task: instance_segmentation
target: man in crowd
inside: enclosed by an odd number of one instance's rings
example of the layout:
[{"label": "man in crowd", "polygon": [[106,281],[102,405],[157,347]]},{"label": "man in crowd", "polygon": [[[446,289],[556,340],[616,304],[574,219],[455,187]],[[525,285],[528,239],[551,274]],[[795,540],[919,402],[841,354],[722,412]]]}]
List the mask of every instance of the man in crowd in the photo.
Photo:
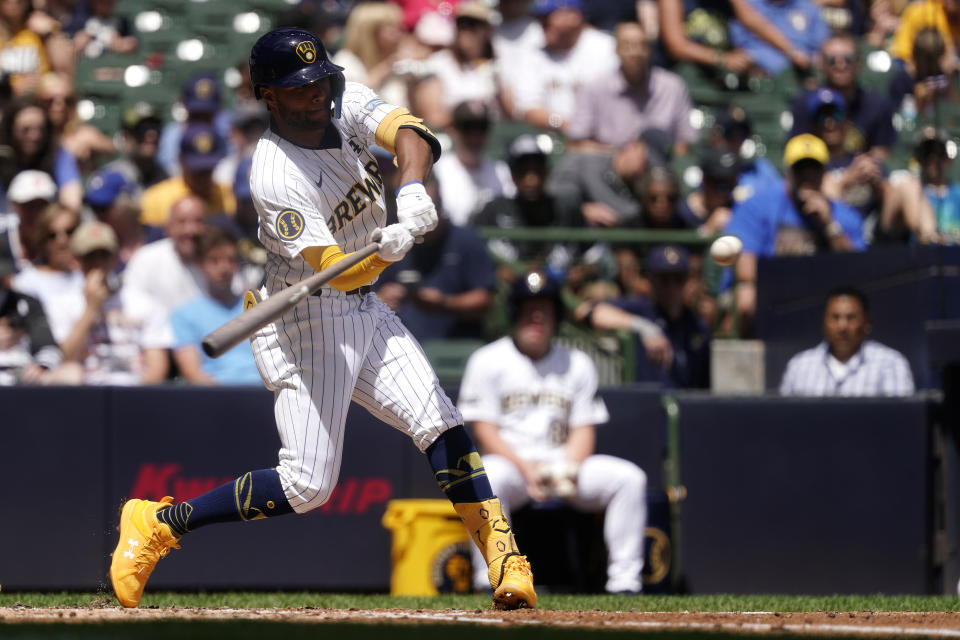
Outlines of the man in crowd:
[{"label": "man in crowd", "polygon": [[724,232],[739,237],[743,244],[743,251],[736,264],[736,280],[735,303],[744,336],[752,333],[752,321],[756,307],[757,259],[777,255],[807,255],[829,251],[839,252],[865,249],[861,218],[857,211],[842,202],[828,199],[822,190],[825,168],[829,161],[829,152],[824,142],[810,134],[802,134],[789,140],[785,148],[784,159],[787,175],[784,183],[771,185],[735,207],[732,220]]},{"label": "man in crowd", "polygon": [[239,270],[239,259],[237,241],[227,230],[211,226],[200,236],[197,249],[197,263],[205,284],[201,294],[172,312],[171,321],[175,339],[173,357],[181,376],[189,382],[197,384],[260,384],[261,380],[249,345],[244,341],[214,360],[204,354],[200,347],[203,336],[243,312],[243,299],[233,291],[233,281]]},{"label": "man in crowd", "polygon": [[220,214],[235,215],[236,205],[231,188],[213,181],[213,171],[224,155],[224,150],[212,126],[202,123],[193,123],[186,128],[181,139],[179,160],[182,171],[180,175],[169,178],[147,189],[143,194],[141,222],[157,231],[167,223],[173,204],[185,196],[190,195],[196,196],[203,204],[206,215],[213,216]]},{"label": "man in crowd", "polygon": [[444,153],[436,164],[433,172],[439,187],[439,195],[447,205],[446,211],[451,223],[464,226],[472,223],[472,217],[490,201],[499,196],[513,197],[514,190],[508,167],[501,161],[492,159],[488,154],[487,147],[492,120],[489,107],[479,100],[469,100],[454,107],[452,135],[454,146],[452,152]]},{"label": "man in crowd", "polygon": [[422,244],[417,251],[409,253],[381,276],[377,293],[384,302],[399,315],[404,324],[419,340],[468,338],[484,339],[484,316],[492,304],[496,282],[494,265],[481,238],[472,229],[454,224],[446,217],[442,199],[437,195],[435,179],[427,178],[425,188],[437,207],[439,216],[437,227],[424,235]]},{"label": "man in crowd", "polygon": [[[886,158],[896,141],[896,135],[892,121],[893,108],[885,95],[863,89],[857,80],[860,63],[856,40],[849,34],[832,35],[822,44],[820,62],[825,87],[836,91],[844,98],[850,126],[845,143],[848,152],[855,154],[869,152],[879,160]],[[813,90],[799,94],[792,105],[793,125],[791,136],[812,132],[814,127],[813,117],[808,108]]]},{"label": "man in crowd", "polygon": [[911,395],[914,391],[914,383],[910,365],[904,356],[895,350],[867,338],[871,330],[870,312],[868,298],[858,289],[844,286],[834,289],[827,296],[823,319],[824,341],[815,347],[801,352],[791,358],[784,373],[780,388],[780,394],[799,396],[898,396]]},{"label": "man in crowd", "polygon": [[[606,591],[636,593],[642,590],[643,540],[646,518],[646,475],[636,464],[612,456],[595,454],[595,426],[610,419],[605,405],[597,394],[597,371],[585,353],[553,343],[562,307],[559,283],[540,272],[532,272],[518,279],[511,292],[514,332],[477,350],[468,361],[460,389],[459,405],[465,420],[471,423],[489,479],[499,496],[505,515],[531,501],[541,501],[551,497],[564,499],[577,509],[588,511],[605,511],[604,536],[608,554]],[[486,581],[485,562],[476,554],[474,583],[479,589]]]},{"label": "man in crowd", "polygon": [[586,84],[599,76],[616,70],[615,42],[612,36],[592,28],[585,21],[580,0],[536,0],[532,10],[540,19],[543,27],[544,45],[519,57],[515,64],[501,67],[505,74],[504,81],[515,97],[514,118],[547,130],[563,131],[574,116],[576,93]]},{"label": "man in crowd", "polygon": [[118,244],[116,236],[110,226],[101,222],[89,222],[81,225],[73,234],[71,246],[81,265],[86,283],[82,292],[71,291],[53,299],[50,306],[51,328],[67,361],[81,364],[84,369],[84,382],[88,384],[121,385],[155,384],[164,380],[169,370],[168,350],[173,341],[167,313],[153,301],[129,287],[119,287],[113,274],[117,259]]},{"label": "man in crowd", "polygon": [[[533,135],[523,134],[512,141],[508,149],[508,162],[516,191],[515,197],[500,196],[488,203],[474,220],[473,225],[479,227],[497,227],[504,228],[527,227],[574,226],[579,223],[579,214],[575,220],[564,218],[555,198],[545,192],[549,171],[547,154]],[[506,264],[520,262],[528,263],[537,262],[545,264],[548,269],[564,270],[568,267],[576,252],[576,244],[515,241],[500,238],[491,238],[487,244],[488,251]]]},{"label": "man in crowd", "polygon": [[200,294],[203,286],[203,277],[197,265],[197,242],[207,226],[203,202],[195,196],[188,195],[179,199],[172,207],[166,226],[166,238],[145,245],[134,253],[124,273],[125,285],[152,299],[156,305],[164,308],[168,314]]},{"label": "man in crowd", "polygon": [[679,155],[684,154],[688,146],[696,141],[697,133],[690,123],[691,102],[684,81],[674,73],[650,64],[651,53],[642,28],[637,22],[622,22],[615,28],[616,52],[620,62],[619,69],[597,79],[577,92],[575,115],[566,126],[566,134],[581,147],[591,143],[608,150],[619,148],[636,139],[647,129],[656,128],[667,132]]},{"label": "man in crowd", "polygon": [[15,227],[15,232],[11,236],[12,241],[16,243],[15,252],[19,257],[30,260],[36,259],[39,249],[34,243],[36,224],[43,211],[57,199],[57,187],[52,177],[43,171],[33,170],[20,171],[13,179],[7,193],[7,199],[13,214],[14,219],[9,226]]}]

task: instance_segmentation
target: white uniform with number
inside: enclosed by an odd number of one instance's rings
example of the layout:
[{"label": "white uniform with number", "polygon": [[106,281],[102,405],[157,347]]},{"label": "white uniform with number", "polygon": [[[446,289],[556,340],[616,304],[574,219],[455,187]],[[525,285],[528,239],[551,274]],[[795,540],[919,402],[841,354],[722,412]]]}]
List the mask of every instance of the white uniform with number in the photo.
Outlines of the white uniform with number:
[{"label": "white uniform with number", "polygon": [[[523,459],[535,462],[564,460],[569,430],[605,422],[609,419],[606,407],[597,394],[597,373],[592,361],[581,351],[554,345],[544,358],[535,362],[517,349],[511,336],[507,336],[477,350],[469,359],[461,385],[459,406],[467,422],[487,422],[496,425],[503,440]],[[646,523],[646,477],[643,471],[631,462],[608,455],[591,455],[580,464],[576,483],[577,494],[568,501],[576,508],[591,511],[605,510],[604,538],[608,553],[607,592],[640,591],[643,562],[643,542]],[[529,502],[525,480],[515,465],[500,455],[483,455],[483,462],[494,492],[500,499],[506,513]],[[486,580],[486,565],[475,555],[475,585],[481,589]]]},{"label": "white uniform with number", "polygon": [[[339,473],[346,415],[351,399],[393,427],[408,434],[422,452],[445,430],[463,423],[458,411],[443,391],[419,344],[375,294],[348,294],[326,286],[256,334],[250,341],[263,382],[275,393],[275,415],[282,445],[278,470],[286,496],[296,512],[306,512],[323,504],[330,497]],[[268,129],[254,152],[250,176],[251,194],[260,218],[259,236],[268,253],[263,297],[315,273],[299,253],[306,247],[338,245],[346,254],[365,246],[369,232],[385,225],[384,186],[376,161],[369,151],[380,121],[398,107],[384,102],[365,86],[347,82],[340,118],[331,120],[341,139],[330,148],[304,148]]]}]

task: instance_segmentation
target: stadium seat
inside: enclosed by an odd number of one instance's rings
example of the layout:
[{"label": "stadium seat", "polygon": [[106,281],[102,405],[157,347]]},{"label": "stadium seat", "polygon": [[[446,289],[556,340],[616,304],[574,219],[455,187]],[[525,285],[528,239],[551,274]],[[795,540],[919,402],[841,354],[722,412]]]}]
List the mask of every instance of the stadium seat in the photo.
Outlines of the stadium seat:
[{"label": "stadium seat", "polygon": [[448,340],[424,340],[421,344],[438,377],[442,381],[459,381],[462,376],[468,359],[474,351],[484,344],[483,340],[463,339],[452,339]]}]

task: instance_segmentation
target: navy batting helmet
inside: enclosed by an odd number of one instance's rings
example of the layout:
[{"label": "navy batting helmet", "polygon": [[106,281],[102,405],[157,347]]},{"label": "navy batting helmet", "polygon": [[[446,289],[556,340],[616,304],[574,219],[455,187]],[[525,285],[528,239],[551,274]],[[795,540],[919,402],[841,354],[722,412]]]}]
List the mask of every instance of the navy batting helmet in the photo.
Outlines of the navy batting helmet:
[{"label": "navy batting helmet", "polygon": [[509,298],[510,322],[515,322],[518,316],[519,308],[523,301],[532,298],[545,298],[553,301],[555,307],[556,321],[558,325],[563,318],[565,310],[561,295],[562,285],[558,280],[541,271],[533,271],[517,279],[512,286]]},{"label": "navy batting helmet", "polygon": [[256,98],[261,98],[259,85],[288,88],[308,84],[325,77],[330,77],[333,103],[332,109],[333,117],[339,117],[342,97],[345,87],[343,68],[331,62],[321,41],[313,34],[306,30],[295,28],[280,28],[267,33],[258,39],[252,48],[249,63],[251,80]]}]

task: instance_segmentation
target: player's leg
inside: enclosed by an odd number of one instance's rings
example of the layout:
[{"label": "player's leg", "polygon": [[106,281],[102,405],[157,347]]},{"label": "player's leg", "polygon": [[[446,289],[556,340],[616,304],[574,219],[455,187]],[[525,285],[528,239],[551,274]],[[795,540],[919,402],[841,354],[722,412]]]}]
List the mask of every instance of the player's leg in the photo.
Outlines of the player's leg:
[{"label": "player's leg", "polygon": [[439,486],[450,500],[485,559],[491,585],[494,589],[494,605],[500,608],[534,607],[536,599],[529,563],[520,555],[499,501],[492,490],[474,443],[462,425],[462,417],[442,388],[420,345],[385,304],[369,296],[379,313],[379,322],[352,399],[377,417],[410,436],[418,448],[427,455]]},{"label": "player's leg", "polygon": [[[117,597],[124,606],[137,606],[146,583],[157,562],[176,546],[182,536],[208,524],[253,520],[296,512],[306,512],[326,502],[338,478],[344,421],[350,400],[350,392],[362,362],[362,350],[342,349],[348,321],[352,337],[369,340],[374,326],[372,315],[350,320],[343,314],[322,323],[311,323],[311,317],[319,314],[319,301],[312,300],[304,307],[297,307],[273,325],[266,327],[253,340],[254,357],[267,386],[275,392],[274,412],[282,443],[278,468],[253,471],[204,494],[176,504],[168,496],[159,502],[134,499],[127,501],[121,515],[120,540],[113,556],[110,575]],[[315,402],[313,398],[323,398],[325,402]]]},{"label": "player's leg", "polygon": [[[492,454],[482,456],[482,462],[487,474],[494,495],[498,496],[504,516],[510,521],[513,510],[524,506],[529,500],[525,481],[519,470],[512,462],[501,456]],[[479,548],[476,544],[472,550],[474,573],[473,585],[476,590],[485,590],[489,584],[489,577],[486,562]]]},{"label": "player's leg", "polygon": [[606,591],[611,592],[641,592],[642,582],[644,532],[647,518],[646,491],[646,475],[638,466],[624,459],[606,455],[592,455],[581,463],[577,478],[577,495],[570,500],[573,506],[586,510],[605,510],[604,525],[604,539],[608,555]]}]

